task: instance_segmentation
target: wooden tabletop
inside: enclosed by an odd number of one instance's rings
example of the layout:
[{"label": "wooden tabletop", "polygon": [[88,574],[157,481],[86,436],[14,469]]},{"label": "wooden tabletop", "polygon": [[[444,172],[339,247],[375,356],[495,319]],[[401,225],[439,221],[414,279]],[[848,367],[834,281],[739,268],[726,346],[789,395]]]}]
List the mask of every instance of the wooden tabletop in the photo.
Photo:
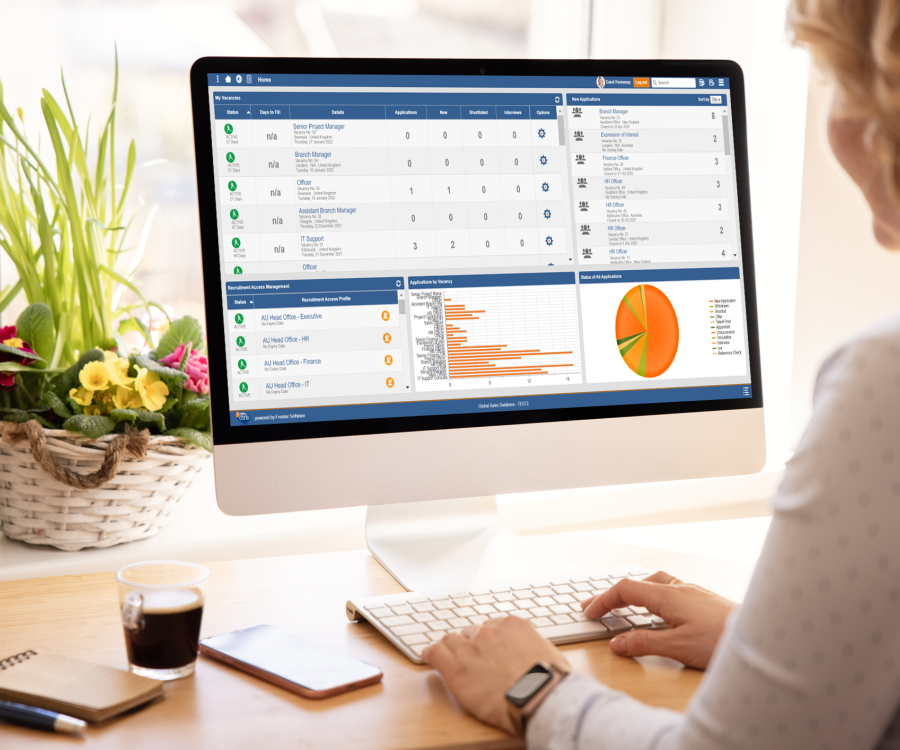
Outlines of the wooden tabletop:
[{"label": "wooden tabletop", "polygon": [[[430,668],[412,664],[366,623],[349,623],[343,611],[347,598],[401,592],[401,587],[364,550],[216,563],[210,564],[211,575],[202,628],[202,638],[267,622],[382,667],[385,676],[382,684],[321,701],[306,700],[201,656],[195,676],[165,685],[165,699],[100,728],[90,727],[82,740],[0,724],[0,747],[28,749],[82,746],[120,750],[189,748],[244,749],[354,748],[402,750],[417,748],[514,748],[522,744],[470,718],[448,693],[441,678]],[[31,648],[43,648],[114,667],[127,668],[114,575],[107,573],[0,582],[0,658]],[[652,705],[683,710],[703,674],[655,657],[635,660],[612,656],[605,640],[562,647],[573,667]],[[639,563],[650,569],[662,568],[730,596],[741,597],[750,564],[606,542],[595,566]]]}]

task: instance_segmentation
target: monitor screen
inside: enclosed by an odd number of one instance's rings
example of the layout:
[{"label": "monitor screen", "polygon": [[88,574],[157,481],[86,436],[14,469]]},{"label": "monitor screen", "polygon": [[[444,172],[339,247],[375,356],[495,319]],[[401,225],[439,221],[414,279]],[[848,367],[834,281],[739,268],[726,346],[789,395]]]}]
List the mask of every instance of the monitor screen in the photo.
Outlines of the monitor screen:
[{"label": "monitor screen", "polygon": [[536,421],[752,405],[756,308],[751,298],[753,336],[748,336],[749,227],[741,227],[746,158],[736,158],[732,84],[729,77],[608,75],[598,60],[599,75],[330,74],[221,70],[206,73],[217,243],[218,284],[223,340],[209,342],[227,369],[227,394],[217,390],[217,409],[242,441],[267,426],[284,426],[271,439]]}]

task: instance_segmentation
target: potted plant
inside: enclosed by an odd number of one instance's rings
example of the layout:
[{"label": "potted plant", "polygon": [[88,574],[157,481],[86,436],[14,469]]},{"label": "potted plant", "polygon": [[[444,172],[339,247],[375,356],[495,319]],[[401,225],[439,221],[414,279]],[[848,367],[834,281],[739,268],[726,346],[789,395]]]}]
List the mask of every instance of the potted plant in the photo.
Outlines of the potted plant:
[{"label": "potted plant", "polygon": [[[14,324],[0,328],[0,522],[7,536],[66,549],[109,545],[153,535],[167,523],[176,503],[211,450],[207,362],[200,323],[189,316],[169,322],[158,338],[148,325],[154,314],[168,318],[162,306],[146,299],[133,280],[145,248],[148,224],[134,249],[125,244],[134,218],[126,218],[126,199],[137,163],[134,140],[129,145],[124,175],[116,176],[116,125],[117,63],[111,111],[97,137],[95,153],[89,164],[88,136],[82,136],[63,81],[66,110],[45,89],[39,105],[53,157],[48,159],[26,138],[24,113],[7,110],[0,82],[0,246],[16,267],[19,280],[0,291],[0,313],[22,294],[29,303]],[[124,341],[134,331],[143,339],[140,351],[129,351]],[[137,298],[132,304],[123,301],[127,290]]]}]

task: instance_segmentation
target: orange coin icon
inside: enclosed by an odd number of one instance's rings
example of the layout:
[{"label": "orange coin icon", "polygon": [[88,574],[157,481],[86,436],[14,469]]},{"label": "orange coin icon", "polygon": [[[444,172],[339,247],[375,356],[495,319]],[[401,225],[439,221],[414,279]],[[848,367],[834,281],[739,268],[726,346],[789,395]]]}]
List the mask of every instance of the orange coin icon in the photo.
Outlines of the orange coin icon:
[{"label": "orange coin icon", "polygon": [[390,315],[389,311],[385,310],[381,313],[382,320],[387,321],[390,319]]},{"label": "orange coin icon", "polygon": [[393,359],[391,355],[386,355],[384,359],[385,364],[389,366],[393,363]]},{"label": "orange coin icon", "polygon": [[389,389],[394,387],[394,379],[390,377],[386,379],[386,385]]},{"label": "orange coin icon", "polygon": [[383,340],[386,344],[391,342],[392,339],[390,334],[386,332],[383,336]]}]

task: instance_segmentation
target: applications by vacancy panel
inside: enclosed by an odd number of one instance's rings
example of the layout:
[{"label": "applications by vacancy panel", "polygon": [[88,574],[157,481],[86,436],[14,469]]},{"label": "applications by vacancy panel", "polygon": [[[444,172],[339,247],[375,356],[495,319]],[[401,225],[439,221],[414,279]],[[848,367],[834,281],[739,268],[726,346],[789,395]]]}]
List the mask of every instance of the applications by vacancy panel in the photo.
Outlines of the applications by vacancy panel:
[{"label": "applications by vacancy panel", "polygon": [[457,87],[435,75],[431,86],[400,86],[393,81],[331,76],[319,86],[313,76],[269,86],[222,85],[210,76],[222,277],[229,342],[229,404],[233,424],[444,414],[675,400],[751,397],[728,79],[711,91],[657,88],[658,79],[530,79],[505,86]]}]

